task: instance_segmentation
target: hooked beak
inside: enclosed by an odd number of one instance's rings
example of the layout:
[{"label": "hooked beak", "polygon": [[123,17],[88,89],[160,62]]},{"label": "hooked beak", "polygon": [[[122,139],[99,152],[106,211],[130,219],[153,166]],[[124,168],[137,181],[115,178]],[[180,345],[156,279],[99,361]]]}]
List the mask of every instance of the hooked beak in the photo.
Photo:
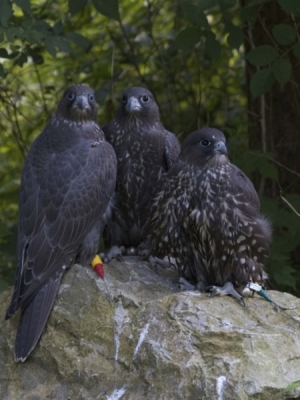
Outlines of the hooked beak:
[{"label": "hooked beak", "polygon": [[214,153],[223,154],[223,155],[227,155],[227,149],[226,144],[222,141],[217,142],[214,146]]},{"label": "hooked beak", "polygon": [[74,105],[75,107],[81,109],[79,110],[84,110],[90,108],[90,106],[87,97],[82,95],[77,97],[75,102]]},{"label": "hooked beak", "polygon": [[142,108],[141,107],[139,100],[135,97],[129,97],[125,107],[126,111],[131,113],[132,112],[138,111]]}]

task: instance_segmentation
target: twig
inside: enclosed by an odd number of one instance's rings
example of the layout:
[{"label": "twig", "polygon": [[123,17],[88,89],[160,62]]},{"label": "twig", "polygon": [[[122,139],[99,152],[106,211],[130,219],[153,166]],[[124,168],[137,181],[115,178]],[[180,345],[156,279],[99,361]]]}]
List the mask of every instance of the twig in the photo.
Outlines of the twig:
[{"label": "twig", "polygon": [[298,217],[300,217],[300,213],[297,212],[295,208],[291,205],[289,201],[282,196],[282,192],[280,192],[280,197],[293,211]]}]

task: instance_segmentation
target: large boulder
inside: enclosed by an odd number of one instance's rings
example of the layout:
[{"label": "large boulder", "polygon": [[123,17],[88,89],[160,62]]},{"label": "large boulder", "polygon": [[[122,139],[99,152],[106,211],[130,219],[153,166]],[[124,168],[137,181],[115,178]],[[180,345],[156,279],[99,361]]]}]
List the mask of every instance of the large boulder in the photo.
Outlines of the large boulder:
[{"label": "large boulder", "polygon": [[[15,363],[13,357],[14,342],[19,315],[8,321],[1,319],[0,340],[0,398],[9,400],[60,399],[156,400],[189,399],[226,400],[253,399],[268,400],[300,398],[300,389],[284,392],[288,384],[300,379],[300,300],[287,293],[268,292],[275,302],[289,310],[279,311],[273,305],[257,295],[246,300],[246,307],[242,307],[236,300],[228,297],[210,299],[204,294],[192,291],[179,292],[173,281],[175,274],[171,269],[154,271],[148,263],[127,257],[124,262],[112,262],[105,266],[106,282],[97,277],[92,269],[75,265],[66,272],[55,304],[43,335],[36,348],[25,363]],[[3,317],[10,300],[11,290],[7,290],[0,295],[0,311]]]}]

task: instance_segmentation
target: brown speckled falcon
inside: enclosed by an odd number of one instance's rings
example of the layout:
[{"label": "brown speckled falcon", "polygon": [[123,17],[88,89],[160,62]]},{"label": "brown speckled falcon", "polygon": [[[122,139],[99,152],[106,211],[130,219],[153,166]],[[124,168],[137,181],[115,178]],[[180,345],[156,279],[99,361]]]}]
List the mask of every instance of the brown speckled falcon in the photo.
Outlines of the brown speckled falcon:
[{"label": "brown speckled falcon", "polygon": [[15,347],[15,361],[24,361],[37,343],[42,333],[50,313],[63,274],[66,268],[75,261],[85,264],[90,263],[98,249],[100,235],[104,225],[103,219],[108,209],[115,187],[117,167],[117,160],[112,146],[105,141],[104,135],[96,121],[96,104],[93,89],[83,85],[75,85],[67,88],[51,120],[34,142],[25,161],[20,188],[18,239],[17,251],[18,261],[13,296],[6,314],[8,320],[20,307],[22,312],[17,333]]},{"label": "brown speckled falcon", "polygon": [[137,246],[142,241],[144,225],[149,215],[149,202],[162,175],[169,170],[176,160],[180,151],[180,145],[178,139],[164,128],[160,120],[158,107],[152,93],[147,89],[140,87],[133,87],[124,91],[119,108],[114,119],[107,124],[103,128],[107,141],[112,144],[116,152],[118,163],[117,186],[114,206],[112,210],[112,217],[107,226],[106,234],[108,245],[113,246],[104,259],[108,261],[116,255],[115,249],[119,252],[119,246]]},{"label": "brown speckled falcon", "polygon": [[270,224],[260,213],[260,204],[258,196],[251,182],[243,172],[230,162],[227,156],[226,140],[222,132],[213,128],[203,128],[189,135],[182,144],[182,149],[177,162],[164,177],[153,204],[153,212],[146,229],[150,235],[147,240],[143,255],[151,253],[161,257],[168,255],[175,258],[181,276],[196,285],[201,291],[212,285],[211,293],[222,293],[224,289],[215,287],[225,285],[224,291],[242,298],[234,289],[242,290],[249,281],[262,281],[264,274],[264,264],[269,252],[271,236]]}]

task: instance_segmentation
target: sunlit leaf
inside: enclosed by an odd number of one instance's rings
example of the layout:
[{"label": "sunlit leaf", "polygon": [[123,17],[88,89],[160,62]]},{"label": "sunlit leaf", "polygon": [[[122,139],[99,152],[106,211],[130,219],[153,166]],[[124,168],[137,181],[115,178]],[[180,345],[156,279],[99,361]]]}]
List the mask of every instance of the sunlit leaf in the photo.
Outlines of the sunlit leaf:
[{"label": "sunlit leaf", "polygon": [[300,380],[296,381],[288,385],[284,390],[285,391],[289,391],[300,387]]},{"label": "sunlit leaf", "polygon": [[279,59],[275,61],[272,67],[272,71],[275,78],[282,86],[286,84],[291,78],[291,72],[292,70],[290,62],[286,59],[280,58]]},{"label": "sunlit leaf", "polygon": [[252,64],[258,66],[263,66],[267,65],[271,63],[279,56],[278,52],[275,47],[268,45],[263,45],[257,47],[253,49],[246,55],[246,59]]},{"label": "sunlit leaf", "polygon": [[25,12],[28,12],[26,13],[31,14],[31,9],[30,0],[13,0],[13,2]]}]

